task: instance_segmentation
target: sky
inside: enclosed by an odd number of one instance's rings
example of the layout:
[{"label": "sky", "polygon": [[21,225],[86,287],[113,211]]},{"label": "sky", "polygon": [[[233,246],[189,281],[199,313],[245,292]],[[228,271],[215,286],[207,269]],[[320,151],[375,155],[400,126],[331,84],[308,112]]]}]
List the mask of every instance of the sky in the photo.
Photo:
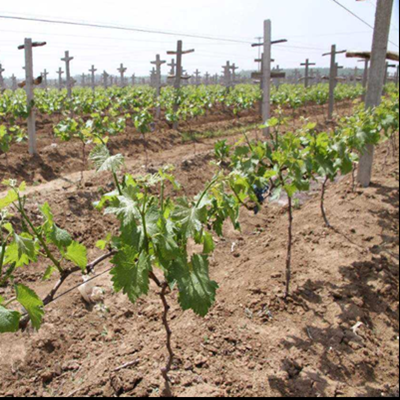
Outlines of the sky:
[{"label": "sky", "polygon": [[[319,67],[329,67],[329,57],[322,57],[323,52],[329,52],[332,44],[337,44],[339,50],[371,50],[373,31],[331,0],[172,0],[121,0],[117,1],[101,0],[71,0],[64,2],[49,0],[19,0],[15,1],[1,1],[0,16],[12,16],[46,18],[68,21],[92,23],[170,32],[174,35],[135,32],[0,19],[0,62],[5,70],[3,76],[8,77],[14,74],[19,78],[23,78],[24,52],[16,48],[23,43],[25,36],[37,41],[47,41],[47,46],[34,49],[34,71],[37,76],[45,69],[50,72],[49,79],[55,78],[59,67],[66,68],[61,59],[67,49],[74,58],[70,65],[73,76],[87,73],[93,63],[100,73],[106,71],[110,74],[119,75],[117,70],[122,62],[127,69],[126,76],[141,76],[148,75],[157,54],[164,60],[170,61],[172,57],[165,53],[170,50],[175,50],[179,39],[183,40],[185,49],[195,49],[195,53],[184,56],[184,67],[190,74],[198,68],[203,74],[207,71],[211,74],[222,73],[222,66],[228,61],[235,64],[242,70],[256,70],[254,59],[258,57],[258,50],[250,45],[263,31],[263,20],[272,19],[273,39],[288,39],[289,43],[273,46],[273,57],[281,68],[301,68],[300,64],[308,58]],[[345,6],[349,8],[368,23],[374,25],[376,0],[338,0]],[[395,0],[395,7],[391,29],[391,50],[399,52],[399,0]],[[355,61],[339,55],[339,62],[346,67],[363,66]],[[217,40],[185,38],[182,34],[212,37]],[[168,67],[163,65],[163,74],[167,73]],[[224,41],[220,39],[227,39],[241,42]]]}]

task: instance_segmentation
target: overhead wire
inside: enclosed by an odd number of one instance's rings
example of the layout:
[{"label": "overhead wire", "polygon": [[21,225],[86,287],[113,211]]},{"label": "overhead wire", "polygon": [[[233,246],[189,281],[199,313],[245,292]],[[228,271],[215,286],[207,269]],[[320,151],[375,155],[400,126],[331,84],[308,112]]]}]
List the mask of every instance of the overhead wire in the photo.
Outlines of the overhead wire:
[{"label": "overhead wire", "polygon": [[[332,0],[333,2],[345,10],[361,22],[373,30],[375,30],[375,27],[366,21],[354,12],[342,4],[337,0]],[[393,45],[397,47],[399,47],[399,45],[390,40],[388,41]]]},{"label": "overhead wire", "polygon": [[128,27],[113,25],[106,25],[98,23],[78,22],[71,21],[59,20],[40,18],[13,16],[0,15],[0,19],[10,20],[14,20],[32,22],[38,22],[43,23],[86,27],[95,28],[116,30],[136,32],[140,33],[157,34],[162,35],[175,36],[186,37],[194,39],[201,39],[215,41],[227,42],[234,43],[250,44],[253,42],[235,39],[220,38],[209,36],[192,34],[175,32],[171,32],[159,30],[146,29],[142,28]]}]

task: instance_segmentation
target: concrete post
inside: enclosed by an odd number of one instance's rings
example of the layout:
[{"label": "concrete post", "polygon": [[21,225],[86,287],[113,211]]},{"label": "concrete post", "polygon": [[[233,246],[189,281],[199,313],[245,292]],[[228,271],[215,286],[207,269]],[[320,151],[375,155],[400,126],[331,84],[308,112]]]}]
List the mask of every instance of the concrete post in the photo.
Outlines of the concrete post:
[{"label": "concrete post", "polygon": [[0,66],[0,89],[4,89],[5,88],[5,84],[3,74],[4,71],[5,73],[5,70],[2,65],[1,63]]},{"label": "concrete post", "polygon": [[315,63],[311,63],[309,59],[307,59],[306,62],[301,64],[301,66],[305,66],[305,87],[307,88],[309,87],[310,79],[310,67],[312,66],[316,66],[316,64]]},{"label": "concrete post", "polygon": [[60,60],[63,61],[64,61],[66,65],[66,83],[68,95],[68,99],[72,97],[72,87],[71,76],[70,63],[74,58],[69,56],[69,51],[66,51],[65,53],[65,57]]},{"label": "concrete post", "polygon": [[337,84],[338,72],[336,59],[336,55],[345,53],[347,51],[337,51],[337,46],[332,44],[332,48],[330,53],[323,54],[323,56],[330,56],[331,58],[330,72],[329,83],[329,99],[328,120],[332,122],[333,118],[335,101],[335,89]]},{"label": "concrete post", "polygon": [[17,79],[15,75],[13,74],[11,78],[12,84],[12,90],[15,92],[18,88]]},{"label": "concrete post", "polygon": [[[266,20],[264,23],[264,48],[262,66],[262,78],[263,96],[262,109],[263,123],[268,123],[271,117],[271,70],[272,48],[272,25],[271,20]],[[270,128],[264,128],[264,135],[268,137],[270,136]]]},{"label": "concrete post", "polygon": [[156,118],[159,119],[161,115],[161,106],[159,105],[159,101],[161,93],[162,78],[161,69],[162,65],[167,63],[163,59],[162,61],[160,55],[157,55],[155,61],[151,62],[151,64],[155,65],[155,74],[154,78],[155,82],[156,94],[157,107],[156,112]]},{"label": "concrete post", "polygon": [[[370,109],[379,106],[383,94],[385,75],[385,70],[389,38],[394,0],[378,0],[376,16],[370,68],[367,93],[366,98],[366,109]],[[373,145],[369,145],[361,158],[359,167],[358,180],[363,187],[369,187],[372,179],[372,174],[375,149]]]},{"label": "concrete post", "polygon": [[46,89],[48,89],[48,81],[47,77],[49,74],[50,73],[45,69],[43,73],[41,74],[43,78],[43,87]]},{"label": "concrete post", "polygon": [[103,81],[103,86],[107,89],[109,86],[109,75],[105,70],[102,75]]},{"label": "concrete post", "polygon": [[237,67],[235,63],[231,66],[232,73],[231,76],[232,80],[231,84],[233,85],[231,86],[235,86],[236,82],[236,71],[240,68],[238,67]]},{"label": "concrete post", "polygon": [[40,43],[32,43],[32,39],[28,38],[24,40],[24,45],[19,46],[18,49],[25,51],[25,67],[26,83],[25,88],[27,96],[27,101],[28,115],[27,119],[29,142],[29,152],[32,156],[37,154],[36,130],[35,119],[34,98],[34,94],[33,55],[33,47],[41,47],[46,45],[46,42]]},{"label": "concrete post", "polygon": [[57,71],[58,77],[59,75],[58,80],[58,87],[60,91],[61,91],[63,87],[63,83],[62,76],[64,74],[64,70],[63,72],[62,68],[58,68],[60,69]]},{"label": "concrete post", "polygon": [[120,66],[120,68],[118,68],[118,70],[120,73],[120,84],[122,88],[125,87],[125,80],[124,75],[127,70],[127,67],[126,69],[122,63]]},{"label": "concrete post", "polygon": [[[181,82],[183,74],[183,67],[182,63],[183,55],[189,54],[194,52],[194,50],[183,51],[183,42],[178,40],[177,51],[170,51],[166,54],[171,55],[176,55],[176,71],[174,88],[177,91],[174,106],[174,113],[176,114],[179,109],[179,104],[178,100],[179,98],[179,93],[181,86]],[[179,125],[177,121],[174,124],[174,129],[177,130]]]},{"label": "concrete post", "polygon": [[223,68],[223,71],[224,80],[224,84],[228,89],[231,85],[232,78],[231,71],[231,66],[230,61],[227,61],[226,65],[221,67]]},{"label": "concrete post", "polygon": [[131,78],[132,87],[133,86],[135,86],[136,82],[136,77],[134,73]]},{"label": "concrete post", "polygon": [[91,68],[89,71],[91,74],[91,87],[93,92],[95,91],[96,87],[95,76],[95,72],[96,74],[97,70],[93,64]]}]

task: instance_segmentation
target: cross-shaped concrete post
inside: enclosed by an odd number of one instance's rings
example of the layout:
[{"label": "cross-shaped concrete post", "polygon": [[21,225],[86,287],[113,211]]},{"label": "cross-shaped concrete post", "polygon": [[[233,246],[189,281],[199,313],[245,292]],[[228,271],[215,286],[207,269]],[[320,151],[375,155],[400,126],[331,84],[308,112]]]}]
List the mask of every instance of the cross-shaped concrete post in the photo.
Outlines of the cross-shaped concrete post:
[{"label": "cross-shaped concrete post", "polygon": [[93,64],[91,68],[89,71],[91,74],[91,87],[93,92],[95,91],[96,85],[95,78],[95,74],[97,71],[97,70]]},{"label": "cross-shaped concrete post", "polygon": [[5,70],[2,65],[1,63],[0,65],[0,89],[3,89],[5,86],[3,75],[3,72],[5,72]]},{"label": "cross-shaped concrete post", "polygon": [[337,51],[337,46],[332,44],[331,52],[323,54],[323,56],[331,56],[330,76],[329,81],[329,101],[328,118],[329,122],[333,120],[334,107],[335,101],[335,90],[337,83],[337,68],[336,57],[338,54],[342,54],[346,53],[346,50],[342,51]]},{"label": "cross-shaped concrete post", "polygon": [[43,73],[42,72],[43,81],[43,85],[46,90],[48,87],[48,81],[47,77],[49,74],[46,69],[45,69]]},{"label": "cross-shaped concrete post", "polygon": [[227,88],[229,88],[231,84],[231,76],[232,78],[231,71],[231,66],[230,61],[227,61],[226,65],[222,66],[223,69],[224,83]]},{"label": "cross-shaped concrete post", "polygon": [[232,79],[232,83],[231,81],[232,86],[235,86],[236,82],[236,72],[239,68],[239,66],[238,68],[234,62],[233,65],[231,67],[232,73],[231,77]]},{"label": "cross-shaped concrete post", "polygon": [[206,72],[205,77],[205,81],[204,81],[206,86],[208,86],[210,83],[210,77],[211,77],[209,73],[210,72]]},{"label": "cross-shaped concrete post", "polygon": [[82,73],[81,78],[81,85],[82,87],[86,87],[86,74],[84,73]]},{"label": "cross-shaped concrete post", "polygon": [[74,58],[69,56],[69,51],[66,51],[65,53],[65,57],[60,60],[63,61],[64,61],[66,65],[66,83],[68,95],[68,99],[72,97],[72,87],[73,85],[71,81],[71,76],[70,63]]},{"label": "cross-shaped concrete post", "polygon": [[161,59],[160,55],[157,55],[155,61],[151,62],[152,65],[155,65],[155,76],[154,76],[156,92],[156,100],[157,104],[156,113],[156,118],[159,119],[161,115],[161,107],[159,103],[159,99],[161,94],[161,87],[162,83],[161,68],[163,64],[166,64],[166,61],[162,60]]},{"label": "cross-shaped concrete post", "polygon": [[18,88],[17,79],[15,75],[13,74],[11,78],[12,84],[12,90],[15,92]]},{"label": "cross-shaped concrete post", "polygon": [[387,61],[386,66],[385,79],[384,83],[385,87],[389,81],[390,75],[390,70],[391,68],[395,68],[398,67],[394,64],[391,64],[388,62]]},{"label": "cross-shaped concrete post", "polygon": [[322,79],[322,78],[320,70],[317,70],[316,75],[316,83],[317,85],[321,83]]},{"label": "cross-shaped concrete post", "polygon": [[[263,97],[262,108],[263,122],[267,124],[271,117],[271,75],[272,45],[277,44],[285,43],[288,41],[285,39],[272,41],[272,25],[271,20],[265,20],[264,23],[264,43],[259,43],[253,44],[252,47],[264,47],[262,67],[262,75]],[[270,130],[268,127],[264,129],[264,135],[268,137],[270,136]]]},{"label": "cross-shaped concrete post", "polygon": [[134,73],[131,78],[132,86],[135,86],[136,82],[136,77]]},{"label": "cross-shaped concrete post", "polygon": [[59,75],[58,80],[58,87],[60,91],[62,90],[63,86],[63,81],[62,76],[64,73],[64,72],[61,67],[60,67],[58,71],[57,70],[58,77]]},{"label": "cross-shaped concrete post", "polygon": [[354,69],[354,73],[353,80],[354,86],[357,86],[358,80],[358,69],[357,65]]},{"label": "cross-shaped concrete post", "polygon": [[305,66],[305,87],[307,88],[309,87],[310,79],[310,67],[312,66],[316,66],[316,64],[315,63],[311,63],[309,59],[307,59],[306,62],[301,64],[301,66]]},{"label": "cross-shaped concrete post", "polygon": [[[177,47],[177,51],[170,51],[166,53],[169,55],[176,55],[176,72],[175,76],[170,77],[175,79],[174,87],[176,92],[174,107],[174,114],[176,115],[179,109],[179,102],[181,83],[182,79],[186,79],[186,77],[183,77],[183,55],[189,54],[194,52],[196,50],[192,50],[184,51],[183,48],[183,41],[178,41]],[[177,120],[174,123],[174,129],[178,129],[179,124]]]},{"label": "cross-shaped concrete post", "polygon": [[127,67],[126,69],[122,63],[120,66],[120,68],[118,68],[118,70],[120,73],[120,83],[121,87],[125,87],[125,80],[124,75],[127,70]]},{"label": "cross-shaped concrete post", "polygon": [[196,86],[200,86],[201,84],[201,74],[199,70],[197,69],[196,68],[195,75],[195,84]]},{"label": "cross-shaped concrete post", "polygon": [[298,69],[295,69],[294,74],[294,78],[295,82],[293,83],[298,84],[300,81],[300,73]]},{"label": "cross-shaped concrete post", "polygon": [[359,60],[359,62],[364,63],[363,79],[362,83],[364,88],[366,89],[368,84],[369,65],[370,61],[368,58],[367,58],[366,58],[362,60]]},{"label": "cross-shaped concrete post", "polygon": [[176,73],[176,64],[175,59],[173,59],[170,61],[172,62],[166,65],[171,68],[169,73],[168,80],[169,82],[173,82],[173,78],[171,77],[175,77]]},{"label": "cross-shaped concrete post", "polygon": [[103,84],[106,89],[108,88],[109,84],[108,85],[109,74],[105,71],[104,71],[102,76],[103,78]]},{"label": "cross-shaped concrete post", "polygon": [[41,47],[46,45],[46,42],[37,43],[33,43],[32,39],[26,38],[24,44],[17,48],[25,51],[25,65],[26,83],[25,88],[27,96],[27,103],[28,115],[27,119],[29,142],[29,152],[32,156],[37,154],[36,131],[35,118],[34,99],[34,95],[33,56],[33,47]]}]

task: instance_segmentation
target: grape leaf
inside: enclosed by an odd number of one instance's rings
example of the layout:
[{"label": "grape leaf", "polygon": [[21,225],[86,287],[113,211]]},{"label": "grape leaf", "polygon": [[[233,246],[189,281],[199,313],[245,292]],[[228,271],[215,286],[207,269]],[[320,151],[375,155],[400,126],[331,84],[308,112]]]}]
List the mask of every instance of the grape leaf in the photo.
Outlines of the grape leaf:
[{"label": "grape leaf", "polygon": [[47,239],[52,243],[59,249],[61,249],[66,248],[70,246],[72,242],[72,239],[70,235],[67,231],[60,228],[57,225],[53,224],[52,228],[48,231],[47,235]]},{"label": "grape leaf", "polygon": [[97,172],[103,172],[107,171],[115,173],[120,169],[124,162],[124,157],[120,154],[113,156],[110,153],[107,147],[103,145],[99,145],[94,149],[90,155],[90,158],[93,162],[96,168]]},{"label": "grape leaf", "polygon": [[18,268],[28,265],[31,262],[37,262],[37,248],[36,244],[28,234],[23,234],[20,236],[14,233],[14,241],[6,248],[5,257],[5,264],[14,264]]},{"label": "grape leaf", "polygon": [[0,307],[0,333],[13,333],[17,332],[19,328],[19,324],[21,316],[19,312],[9,310],[1,306]]},{"label": "grape leaf", "polygon": [[181,224],[182,230],[186,239],[188,239],[195,236],[195,234],[203,229],[203,224],[206,220],[207,216],[207,211],[206,207],[201,204],[197,207],[198,206],[192,206],[184,199],[179,199],[177,206],[174,211],[172,218],[176,221]]},{"label": "grape leaf", "polygon": [[111,272],[114,288],[117,293],[121,291],[126,294],[132,303],[135,303],[140,296],[148,294],[149,288],[149,274],[152,268],[149,256],[142,252],[139,257],[136,249],[130,246],[126,246],[113,258],[112,263],[116,266]]},{"label": "grape leaf", "polygon": [[18,200],[18,197],[15,191],[14,190],[10,190],[5,197],[0,199],[0,210],[1,210],[7,207],[13,203],[17,200]]},{"label": "grape leaf", "polygon": [[191,309],[199,316],[206,316],[210,308],[214,304],[218,287],[217,283],[210,280],[209,273],[209,264],[206,256],[194,255],[189,263],[182,257],[172,264],[168,278],[170,283],[176,280],[179,290],[179,303],[184,311]]},{"label": "grape leaf", "polygon": [[28,314],[31,320],[33,327],[38,330],[41,326],[44,314],[43,308],[44,306],[42,300],[38,297],[34,291],[23,285],[20,284],[15,287],[17,297],[17,301],[24,307]]},{"label": "grape leaf", "polygon": [[65,258],[72,262],[77,266],[81,268],[84,273],[85,271],[88,263],[87,258],[87,250],[85,246],[77,242],[72,242],[72,243],[67,249],[67,251],[65,255]]}]

